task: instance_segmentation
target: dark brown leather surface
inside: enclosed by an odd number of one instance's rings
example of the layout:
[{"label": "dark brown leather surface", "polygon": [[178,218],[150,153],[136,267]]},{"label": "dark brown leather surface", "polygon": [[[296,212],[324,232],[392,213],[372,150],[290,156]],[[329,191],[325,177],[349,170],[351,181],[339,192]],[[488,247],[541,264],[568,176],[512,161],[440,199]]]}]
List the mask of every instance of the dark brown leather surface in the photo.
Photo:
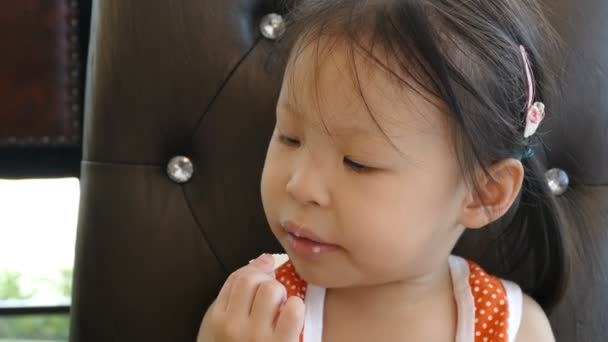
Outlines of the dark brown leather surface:
[{"label": "dark brown leather surface", "polygon": [[[77,279],[73,291],[72,328],[71,341],[194,341],[196,327],[209,297],[207,293],[221,285],[225,274],[193,218],[183,189],[162,176],[162,167],[118,165],[98,163],[85,163],[81,171],[88,176],[82,179],[82,195],[91,209],[82,210],[78,243]],[[113,193],[105,196],[96,195],[102,193]]]},{"label": "dark brown leather surface", "polygon": [[571,233],[569,242],[573,249],[571,274],[569,278],[570,285],[561,304],[550,317],[551,322],[558,341],[605,341],[608,337],[608,248],[608,186],[575,186],[569,200],[569,211],[568,216],[572,217],[570,227]]},{"label": "dark brown leather surface", "polygon": [[[260,202],[259,181],[266,148],[274,123],[274,106],[282,68],[271,63],[264,69],[272,43],[260,38],[257,21],[273,7],[257,1],[207,2],[165,1],[127,2],[120,0],[95,1],[87,87],[82,186],[72,316],[71,341],[194,341],[202,315],[229,273],[263,251],[278,251],[278,246],[267,230]],[[190,182],[180,186],[170,181],[165,172],[166,163],[172,156],[184,154],[192,158],[196,172]]]},{"label": "dark brown leather surface", "polygon": [[25,0],[3,5],[0,14],[0,41],[3,47],[0,59],[0,147],[15,146],[78,146],[80,142],[81,89],[80,84],[80,51],[78,25],[78,2],[65,0]]},{"label": "dark brown leather surface", "polygon": [[581,183],[608,186],[608,104],[606,95],[608,84],[608,27],[605,20],[608,16],[608,2],[603,0],[570,1],[566,0],[552,1],[546,0],[546,11],[563,41],[560,54],[554,58],[558,71],[558,77],[562,95],[554,99],[550,105],[557,109],[551,113],[556,119],[546,120],[550,131],[546,138],[549,167],[556,166],[567,170],[570,176],[577,178]]},{"label": "dark brown leather surface", "polygon": [[550,131],[546,138],[547,145],[548,167],[558,167],[567,171],[573,183],[566,198],[560,198],[563,207],[569,209],[566,216],[570,217],[569,232],[569,242],[574,252],[569,287],[562,303],[550,317],[558,341],[606,341],[608,336],[608,105],[606,94],[608,83],[608,26],[605,19],[608,15],[608,2],[601,0],[571,1],[547,1],[547,12],[563,41],[562,53],[554,59],[561,71],[558,75],[562,94],[552,101],[555,108],[556,120],[548,120]]},{"label": "dark brown leather surface", "polygon": [[[264,69],[273,42],[260,37],[257,26],[264,13],[279,11],[272,1],[250,0],[216,1],[145,1],[97,0],[94,8],[86,103],[81,205],[78,229],[72,315],[71,342],[120,341],[193,341],[202,315],[228,274],[263,251],[279,251],[266,227],[259,198],[259,178],[274,117],[274,108],[282,67],[272,63]],[[553,112],[565,120],[547,120],[553,128],[547,137],[548,166],[564,168],[573,178],[569,197],[560,199],[586,211],[585,220],[575,215],[571,225],[571,241],[579,255],[573,262],[573,281],[566,298],[550,318],[559,341],[605,341],[608,299],[607,211],[608,207],[606,140],[608,104],[601,95],[608,82],[604,69],[608,54],[608,27],[599,24],[608,10],[608,3],[602,0],[568,1],[546,1],[554,11],[553,20],[563,34],[567,53],[562,61],[565,94],[553,100]],[[168,159],[182,154],[193,158],[195,173],[191,181],[182,186],[171,182],[164,172]],[[472,254],[476,246],[461,245]],[[579,63],[578,55],[584,56],[586,63]]]}]

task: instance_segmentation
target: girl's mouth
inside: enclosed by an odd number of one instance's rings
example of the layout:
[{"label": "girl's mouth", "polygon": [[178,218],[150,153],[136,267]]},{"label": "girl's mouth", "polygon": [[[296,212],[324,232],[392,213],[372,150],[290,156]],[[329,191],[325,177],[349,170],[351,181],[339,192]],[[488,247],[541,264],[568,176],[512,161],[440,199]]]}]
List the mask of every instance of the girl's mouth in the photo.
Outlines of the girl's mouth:
[{"label": "girl's mouth", "polygon": [[340,246],[326,242],[320,238],[318,236],[305,226],[296,224],[290,221],[286,221],[282,226],[287,234],[287,241],[291,250],[299,256],[308,258],[321,256],[340,249]]}]

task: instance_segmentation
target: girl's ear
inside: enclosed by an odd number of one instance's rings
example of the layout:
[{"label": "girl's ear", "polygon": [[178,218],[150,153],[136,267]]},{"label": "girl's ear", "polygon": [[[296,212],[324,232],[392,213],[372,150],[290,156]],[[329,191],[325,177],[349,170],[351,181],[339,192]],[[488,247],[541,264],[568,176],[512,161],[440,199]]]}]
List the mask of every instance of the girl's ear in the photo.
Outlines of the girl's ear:
[{"label": "girl's ear", "polygon": [[521,161],[514,159],[506,159],[493,164],[488,170],[488,175],[482,169],[477,175],[479,193],[473,187],[463,201],[463,211],[459,221],[464,227],[474,229],[481,228],[503,216],[511,206],[517,197],[521,189],[524,176],[524,170]]}]

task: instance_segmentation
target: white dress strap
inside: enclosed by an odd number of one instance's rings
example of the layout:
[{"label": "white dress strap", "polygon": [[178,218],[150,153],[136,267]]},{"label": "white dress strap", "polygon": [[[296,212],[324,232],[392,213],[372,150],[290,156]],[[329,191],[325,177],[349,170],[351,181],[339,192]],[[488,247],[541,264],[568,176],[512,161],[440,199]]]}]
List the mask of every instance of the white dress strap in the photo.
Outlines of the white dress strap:
[{"label": "white dress strap", "polygon": [[523,295],[520,287],[516,284],[510,281],[501,279],[501,280],[506,291],[509,308],[508,332],[509,342],[514,342],[520,327],[521,323],[522,314],[523,308]]},{"label": "white dress strap", "polygon": [[466,260],[458,256],[453,255],[448,258],[453,286],[455,299],[457,306],[457,312],[458,316],[457,321],[456,342],[470,342],[475,340],[474,332],[475,330],[475,307],[473,295],[470,287],[469,280],[470,271],[469,266]]},{"label": "white dress strap", "polygon": [[306,309],[303,336],[303,342],[322,342],[323,328],[324,306],[326,289],[308,283],[305,300]]}]

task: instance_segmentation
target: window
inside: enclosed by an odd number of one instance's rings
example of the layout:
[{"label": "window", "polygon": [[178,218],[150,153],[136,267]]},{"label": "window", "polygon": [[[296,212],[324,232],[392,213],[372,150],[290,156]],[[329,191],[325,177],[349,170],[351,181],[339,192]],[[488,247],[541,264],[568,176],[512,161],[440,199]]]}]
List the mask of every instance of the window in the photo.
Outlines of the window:
[{"label": "window", "polygon": [[79,180],[75,178],[54,179],[0,180],[0,341],[67,341],[69,328],[69,319],[68,310],[70,303],[71,287],[79,196]]}]

